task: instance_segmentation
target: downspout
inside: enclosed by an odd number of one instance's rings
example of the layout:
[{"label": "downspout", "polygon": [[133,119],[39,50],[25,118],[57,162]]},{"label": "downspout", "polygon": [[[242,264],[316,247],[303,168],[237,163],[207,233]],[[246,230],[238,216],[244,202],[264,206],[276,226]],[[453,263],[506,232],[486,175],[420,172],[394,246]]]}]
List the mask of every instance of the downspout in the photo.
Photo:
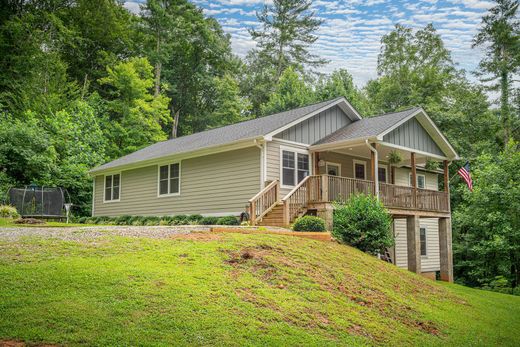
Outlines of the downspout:
[{"label": "downspout", "polygon": [[375,195],[379,201],[379,187],[378,168],[378,153],[376,149],[368,142],[368,138],[365,141],[366,146],[370,149],[370,151],[374,153],[374,175],[375,191]]},{"label": "downspout", "polygon": [[265,141],[263,145],[259,143],[258,139],[254,139],[254,145],[260,149],[260,189],[261,191],[264,187],[265,183],[265,165],[264,160],[266,149]]}]

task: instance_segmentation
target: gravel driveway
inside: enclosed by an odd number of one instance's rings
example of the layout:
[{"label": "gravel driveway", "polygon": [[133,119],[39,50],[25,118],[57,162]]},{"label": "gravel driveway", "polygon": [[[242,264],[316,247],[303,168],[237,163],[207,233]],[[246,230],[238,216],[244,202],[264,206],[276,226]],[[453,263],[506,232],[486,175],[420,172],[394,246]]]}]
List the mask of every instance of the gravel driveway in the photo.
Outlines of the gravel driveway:
[{"label": "gravel driveway", "polygon": [[210,232],[210,226],[122,226],[102,226],[80,227],[48,227],[43,226],[39,227],[18,227],[0,228],[0,241],[15,241],[21,238],[26,237],[56,238],[64,240],[83,240],[112,235],[118,236],[137,237],[162,238],[167,238],[176,234],[187,234],[191,232]]}]

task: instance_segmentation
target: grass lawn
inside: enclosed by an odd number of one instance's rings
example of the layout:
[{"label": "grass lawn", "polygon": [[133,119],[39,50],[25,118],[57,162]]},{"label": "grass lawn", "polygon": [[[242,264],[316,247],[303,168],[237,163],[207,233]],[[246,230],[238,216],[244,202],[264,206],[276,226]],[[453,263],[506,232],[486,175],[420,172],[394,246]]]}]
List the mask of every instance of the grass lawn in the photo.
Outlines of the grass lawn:
[{"label": "grass lawn", "polygon": [[41,226],[48,227],[72,227],[95,226],[99,226],[99,224],[88,224],[70,223],[49,221],[44,224],[16,224],[13,219],[4,218],[0,218],[0,227],[43,227]]},{"label": "grass lawn", "polygon": [[67,345],[222,345],[238,346],[257,345],[314,345],[318,346],[365,345],[520,346],[520,298],[434,282],[389,265],[349,247],[287,236],[230,234],[191,234],[168,239],[132,238],[105,236],[87,241],[70,241],[30,238],[14,241],[0,241],[0,340],[20,340],[28,342]]}]

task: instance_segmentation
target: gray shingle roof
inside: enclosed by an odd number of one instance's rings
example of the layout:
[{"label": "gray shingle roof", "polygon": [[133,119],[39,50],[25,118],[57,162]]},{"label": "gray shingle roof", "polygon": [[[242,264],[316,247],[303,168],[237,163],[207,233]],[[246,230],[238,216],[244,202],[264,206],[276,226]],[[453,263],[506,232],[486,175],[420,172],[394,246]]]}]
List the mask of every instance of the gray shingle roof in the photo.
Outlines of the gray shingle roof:
[{"label": "gray shingle roof", "polygon": [[359,138],[364,138],[377,136],[392,126],[419,110],[420,108],[416,107],[410,109],[398,112],[384,114],[382,115],[362,119],[347,125],[341,128],[313,144],[316,145],[341,141],[351,140]]},{"label": "gray shingle roof", "polygon": [[91,172],[99,171],[139,162],[192,151],[215,146],[222,145],[241,140],[252,139],[269,133],[319,109],[335,102],[342,98],[336,98],[327,101],[259,118],[201,132],[157,143],[92,169]]}]

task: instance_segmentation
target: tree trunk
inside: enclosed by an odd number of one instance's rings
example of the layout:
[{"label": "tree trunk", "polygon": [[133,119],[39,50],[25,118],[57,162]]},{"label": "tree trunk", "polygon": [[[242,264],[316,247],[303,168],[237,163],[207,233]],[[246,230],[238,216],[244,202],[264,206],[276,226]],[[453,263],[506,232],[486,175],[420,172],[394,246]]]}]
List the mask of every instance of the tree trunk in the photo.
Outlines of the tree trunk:
[{"label": "tree trunk", "polygon": [[178,127],[180,115],[180,109],[179,109],[175,111],[173,104],[170,109],[170,113],[172,117],[173,122],[172,126],[172,130],[171,137],[172,139],[177,137]]},{"label": "tree trunk", "polygon": [[155,65],[155,77],[154,96],[157,97],[160,93],[161,74],[162,64],[159,57],[160,47],[160,39],[159,34],[157,34],[156,51],[157,57],[157,61]]},{"label": "tree trunk", "polygon": [[510,133],[509,110],[509,86],[508,73],[504,69],[501,73],[500,83],[501,85],[501,109],[500,114],[501,112],[502,123],[504,134],[504,145],[506,148],[510,138]]}]

